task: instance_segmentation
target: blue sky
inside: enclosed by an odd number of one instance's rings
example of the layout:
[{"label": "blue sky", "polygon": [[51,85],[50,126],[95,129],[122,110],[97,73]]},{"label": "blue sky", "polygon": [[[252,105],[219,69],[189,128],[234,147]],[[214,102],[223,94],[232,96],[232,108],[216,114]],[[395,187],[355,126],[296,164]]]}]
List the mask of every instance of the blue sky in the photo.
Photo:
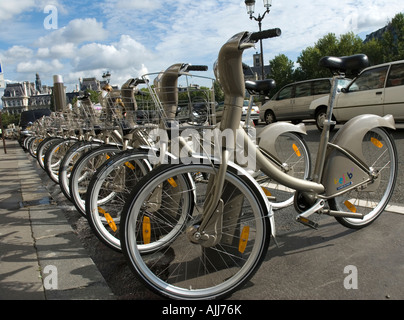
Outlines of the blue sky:
[{"label": "blue sky", "polygon": [[[212,76],[212,67],[222,44],[234,34],[245,30],[256,31],[259,25],[247,17],[244,1],[234,0],[104,0],[100,1],[78,0],[0,0],[0,55],[6,82],[35,81],[35,73],[39,72],[43,84],[52,85],[52,75],[61,74],[69,90],[73,90],[80,77],[101,76],[107,70],[111,71],[113,84],[122,85],[128,78],[162,70],[174,63],[208,64]],[[382,27],[399,12],[404,12],[403,0],[341,0],[337,1],[321,0],[306,1],[298,0],[273,0],[272,10],[263,21],[263,29],[278,27],[282,29],[282,37],[264,41],[264,58],[266,62],[282,52],[294,61],[303,49],[314,44],[319,38],[330,32],[341,34],[351,31],[363,36]],[[244,55],[245,63],[252,64],[253,49]],[[256,14],[264,12],[262,1],[256,0]],[[50,14],[57,16],[57,30],[49,27],[55,27],[55,19],[49,20]],[[44,12],[47,6],[56,10]]]}]

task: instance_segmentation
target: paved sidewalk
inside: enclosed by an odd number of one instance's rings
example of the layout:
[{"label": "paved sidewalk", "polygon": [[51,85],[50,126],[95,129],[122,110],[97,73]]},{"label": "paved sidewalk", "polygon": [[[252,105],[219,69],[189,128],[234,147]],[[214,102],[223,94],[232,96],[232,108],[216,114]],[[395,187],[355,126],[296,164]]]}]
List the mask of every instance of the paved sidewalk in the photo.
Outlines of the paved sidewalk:
[{"label": "paved sidewalk", "polygon": [[6,155],[3,146],[0,151],[0,300],[65,300],[114,299],[115,297],[72,229],[63,212],[53,200],[41,180],[34,162],[28,160],[30,155],[24,152],[16,140],[6,140]]}]

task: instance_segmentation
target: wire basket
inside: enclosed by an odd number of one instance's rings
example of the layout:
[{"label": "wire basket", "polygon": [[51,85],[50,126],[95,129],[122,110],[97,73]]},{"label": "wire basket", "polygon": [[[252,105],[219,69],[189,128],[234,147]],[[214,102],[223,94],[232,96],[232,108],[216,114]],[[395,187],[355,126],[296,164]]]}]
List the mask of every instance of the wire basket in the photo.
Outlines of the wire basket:
[{"label": "wire basket", "polygon": [[146,74],[141,77],[145,80],[154,79],[152,86],[151,81],[147,81],[148,90],[155,106],[156,111],[163,122],[163,127],[168,130],[173,127],[173,123],[178,124],[181,130],[188,128],[200,129],[203,127],[209,127],[215,124],[214,116],[215,112],[215,99],[213,83],[214,79],[193,74],[186,72],[173,72],[171,76],[167,70],[165,72]]}]

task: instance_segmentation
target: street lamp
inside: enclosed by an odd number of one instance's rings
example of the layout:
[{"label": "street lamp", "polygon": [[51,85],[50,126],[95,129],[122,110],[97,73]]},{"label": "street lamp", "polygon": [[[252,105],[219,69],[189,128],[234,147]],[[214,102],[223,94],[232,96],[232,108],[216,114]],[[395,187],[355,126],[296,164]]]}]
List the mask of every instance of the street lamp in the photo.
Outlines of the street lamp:
[{"label": "street lamp", "polygon": [[[247,14],[249,14],[251,20],[253,19],[258,22],[259,26],[259,31],[262,31],[262,21],[264,18],[266,14],[270,12],[270,8],[272,5],[272,0],[263,0],[263,4],[266,9],[266,10],[262,16],[259,13],[258,18],[253,16],[253,15],[255,11],[255,0],[245,0],[246,10],[247,8]],[[260,40],[260,48],[261,70],[261,78],[263,81],[265,76],[264,73],[264,66],[263,51],[263,47],[262,40]]]}]

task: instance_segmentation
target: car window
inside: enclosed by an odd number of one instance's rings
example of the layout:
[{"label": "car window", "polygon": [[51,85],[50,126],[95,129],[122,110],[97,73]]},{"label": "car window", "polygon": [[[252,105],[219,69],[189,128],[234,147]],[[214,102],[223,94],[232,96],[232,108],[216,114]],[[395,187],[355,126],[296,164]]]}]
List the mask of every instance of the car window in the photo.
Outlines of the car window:
[{"label": "car window", "polygon": [[292,92],[293,86],[288,86],[281,90],[278,96],[277,100],[279,100],[290,99],[292,96]]},{"label": "car window", "polygon": [[311,82],[307,82],[305,83],[301,83],[296,85],[295,94],[295,98],[304,97],[310,96],[311,94]]},{"label": "car window", "polygon": [[349,91],[362,91],[376,89],[384,87],[388,66],[383,66],[385,67],[381,67],[368,70],[359,75],[359,77],[350,85]]},{"label": "car window", "polygon": [[322,80],[320,81],[315,81],[313,87],[313,95],[328,94],[330,93],[331,88],[331,84],[329,80]]},{"label": "car window", "polygon": [[398,64],[392,65],[390,71],[386,86],[387,87],[391,87],[404,85],[404,63],[402,64]]}]

